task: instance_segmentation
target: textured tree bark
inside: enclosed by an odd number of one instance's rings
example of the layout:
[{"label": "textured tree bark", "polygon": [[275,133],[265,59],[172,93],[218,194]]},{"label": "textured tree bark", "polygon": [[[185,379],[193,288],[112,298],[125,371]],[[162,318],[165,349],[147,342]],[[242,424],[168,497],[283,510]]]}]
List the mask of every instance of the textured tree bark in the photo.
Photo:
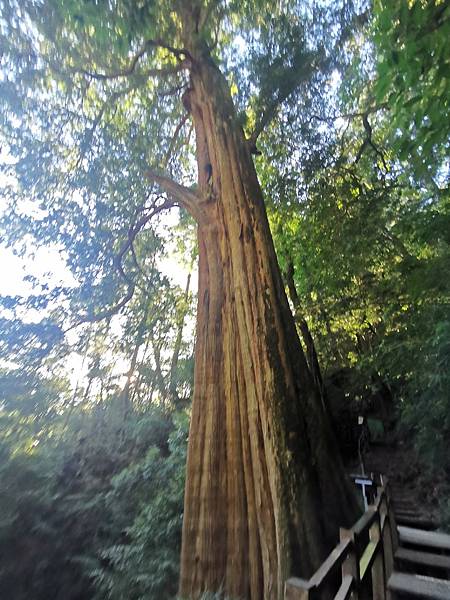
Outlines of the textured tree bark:
[{"label": "textured tree bark", "polygon": [[355,515],[355,502],[347,483],[320,397],[309,373],[283,287],[260,188],[252,160],[236,116],[226,80],[212,62],[205,45],[191,37],[186,41],[192,58],[190,104],[196,133],[200,208],[194,212],[198,222],[199,274],[194,393],[189,441],[181,562],[180,597],[197,599],[203,591],[222,591],[231,598],[281,599],[285,579],[292,574],[310,575],[337,537],[339,525],[350,524]]}]

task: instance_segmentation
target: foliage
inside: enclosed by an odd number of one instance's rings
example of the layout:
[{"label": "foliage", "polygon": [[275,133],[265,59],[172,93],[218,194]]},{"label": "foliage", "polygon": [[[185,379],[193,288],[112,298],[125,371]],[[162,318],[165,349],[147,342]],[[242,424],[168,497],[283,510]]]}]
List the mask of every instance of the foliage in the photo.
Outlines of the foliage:
[{"label": "foliage", "polygon": [[448,164],[450,108],[450,64],[448,54],[448,40],[450,33],[449,7],[447,2],[438,0],[427,2],[416,0],[407,2],[402,0],[392,1],[378,0],[375,5],[374,41],[376,45],[378,78],[374,91],[378,102],[387,102],[392,113],[391,139],[400,159],[412,159],[417,176],[427,179],[434,178],[440,180],[443,176],[442,170],[448,174]]},{"label": "foliage", "polygon": [[[352,399],[381,379],[394,397],[404,425],[414,430],[421,455],[437,468],[448,468],[446,418],[448,388],[443,369],[448,332],[446,326],[450,312],[450,290],[446,276],[450,259],[449,239],[448,150],[448,79],[445,71],[448,60],[445,31],[448,27],[447,3],[378,3],[359,35],[348,42],[349,55],[337,64],[332,81],[323,81],[321,89],[302,93],[303,110],[295,113],[286,105],[263,149],[272,159],[259,165],[268,198],[271,223],[280,262],[285,273],[292,264],[300,305],[296,307],[298,318],[307,318],[326,379],[331,380],[340,373],[353,373],[351,381],[346,378],[347,396]],[[422,96],[420,107],[409,101],[409,94]],[[403,85],[395,84],[401,76]]]},{"label": "foliage", "polygon": [[[29,276],[30,295],[2,297],[0,353],[0,596],[14,599],[169,598],[176,594],[188,408],[192,388],[193,286],[174,283],[166,273],[182,263],[190,273],[196,257],[194,222],[146,179],[148,167],[161,169],[194,188],[192,132],[181,99],[189,87],[175,2],[91,2],[82,0],[0,1],[0,133],[2,148],[2,242],[27,259],[40,247],[49,247],[68,266],[66,281],[54,283]],[[299,303],[296,316],[308,322],[326,379],[349,373],[345,391],[350,400],[382,381],[394,397],[403,424],[413,432],[422,457],[450,474],[450,370],[450,269],[449,134],[449,7],[443,1],[377,1],[370,10],[364,2],[246,2],[212,2],[203,36],[228,79],[245,134],[259,129],[257,168],[264,191],[278,257],[285,274],[292,264]]]},{"label": "foliage", "polygon": [[186,451],[187,421],[184,415],[179,415],[174,430],[168,438],[168,456],[164,456],[159,449],[151,448],[141,462],[123,470],[111,480],[112,488],[106,497],[106,504],[114,523],[119,523],[128,512],[130,497],[138,508],[134,519],[129,526],[122,530],[125,540],[110,546],[101,551],[102,562],[107,564],[106,568],[97,568],[93,574],[98,591],[97,597],[141,599],[148,598],[168,598],[175,595],[178,587],[178,566],[180,549]]},{"label": "foliage", "polygon": [[[0,588],[2,595],[20,600],[27,598],[91,598],[97,594],[99,598],[168,598],[175,595],[180,541],[187,426],[186,414],[170,416],[157,409],[150,409],[143,413],[130,415],[126,421],[121,420],[119,430],[115,404],[111,402],[104,410],[72,415],[64,435],[42,435],[27,450],[21,438],[27,439],[25,431],[13,445],[10,436],[3,434],[1,443],[2,463],[0,474],[1,486],[0,502],[2,518],[0,526],[0,550],[3,557],[0,575]],[[61,421],[54,426],[61,431]],[[84,427],[79,428],[80,417]]]},{"label": "foliage", "polygon": [[450,473],[450,458],[448,452],[450,440],[450,381],[449,377],[450,355],[450,321],[437,321],[432,327],[431,335],[425,342],[423,350],[423,362],[420,366],[414,365],[413,375],[409,384],[411,388],[410,395],[415,398],[415,402],[406,402],[403,411],[405,423],[410,425],[415,429],[417,442],[421,455],[432,464],[441,465]]}]

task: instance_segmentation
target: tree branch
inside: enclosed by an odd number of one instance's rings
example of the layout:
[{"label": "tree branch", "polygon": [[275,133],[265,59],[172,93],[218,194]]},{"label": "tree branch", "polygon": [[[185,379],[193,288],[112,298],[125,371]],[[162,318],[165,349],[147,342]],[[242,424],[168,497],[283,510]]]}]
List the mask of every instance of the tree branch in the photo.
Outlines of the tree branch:
[{"label": "tree branch", "polygon": [[188,119],[190,114],[186,112],[178,124],[172,137],[169,144],[165,157],[163,161],[164,168],[166,168],[168,164],[176,142],[180,132],[182,128]]},{"label": "tree branch", "polygon": [[[111,73],[101,73],[93,72],[83,69],[71,69],[70,72],[82,74],[96,80],[105,80],[116,79],[129,76],[134,72],[135,64],[132,69],[128,68]],[[187,63],[182,63],[165,68],[153,68],[142,72],[141,75],[147,77],[163,77],[178,73],[187,68]]]},{"label": "tree branch", "polygon": [[[66,329],[63,333],[66,334],[70,331],[81,325],[85,323],[91,323],[98,322],[102,320],[110,318],[121,310],[132,298],[134,294],[135,288],[135,284],[131,282],[125,295],[117,304],[109,308],[92,315],[87,315],[80,317],[77,322]],[[130,281],[128,277],[126,278]]]},{"label": "tree branch", "polygon": [[[64,331],[64,334],[84,323],[88,323],[97,322],[110,317],[119,312],[132,298],[136,288],[136,284],[126,273],[123,266],[123,259],[125,255],[131,248],[136,237],[150,219],[162,211],[175,206],[172,201],[166,199],[161,205],[157,206],[155,204],[150,208],[150,212],[142,217],[129,228],[127,238],[114,258],[114,265],[122,278],[126,283],[128,288],[124,297],[115,305],[98,313],[80,317],[76,323]],[[140,210],[135,213],[137,215]]]},{"label": "tree branch", "polygon": [[323,122],[332,123],[338,119],[349,120],[356,118],[361,118],[368,115],[379,111],[388,108],[388,103],[383,103],[381,104],[375,105],[367,108],[366,110],[358,112],[352,112],[340,114],[329,116],[323,116],[315,114],[316,113],[311,114],[311,118],[318,120]]},{"label": "tree branch", "polygon": [[179,400],[177,392],[177,371],[183,336],[183,330],[186,317],[188,311],[189,289],[190,289],[191,273],[189,273],[187,279],[183,301],[184,302],[177,325],[177,332],[170,366],[169,377],[169,391],[172,402],[176,402]]},{"label": "tree branch", "polygon": [[369,146],[373,149],[376,155],[380,157],[385,171],[389,171],[385,160],[384,155],[381,150],[377,147],[373,141],[372,136],[372,128],[368,120],[368,116],[369,112],[367,111],[362,114],[362,120],[365,132],[366,132],[366,137],[361,146],[359,150],[355,159],[355,164],[358,163],[366,147]]},{"label": "tree branch", "polygon": [[217,8],[219,3],[215,0],[210,0],[210,1],[205,8],[201,10],[198,26],[199,31],[201,31],[207,23],[208,23],[212,13]]},{"label": "tree branch", "polygon": [[145,43],[149,45],[149,46],[158,47],[168,50],[171,53],[175,55],[178,60],[184,60],[180,57],[184,57],[184,59],[191,59],[191,56],[187,49],[183,48],[176,48],[170,45],[165,42],[160,38],[153,40],[149,40]]},{"label": "tree branch", "polygon": [[[332,56],[338,51],[355,32],[359,28],[364,25],[368,17],[368,11],[357,15],[344,27],[331,55],[327,57],[323,48],[316,52],[305,55],[300,48],[293,58],[291,67],[285,69],[283,76],[279,81],[278,89],[274,89],[275,97],[264,110],[260,119],[250,137],[249,143],[253,146],[264,129],[272,120],[275,117],[278,107],[294,93],[298,87],[308,79],[314,71],[320,68],[324,70],[332,65]],[[260,98],[260,105],[264,105]]]},{"label": "tree branch", "polygon": [[257,123],[249,139],[249,144],[253,145],[256,144],[258,138],[267,125],[273,120],[279,107],[301,84],[307,80],[319,65],[326,66],[331,61],[325,58],[323,54],[309,56],[309,60],[305,60],[305,55],[300,53],[294,58],[292,66],[286,69],[277,90],[275,92],[275,97],[267,106],[263,111],[260,119]]},{"label": "tree branch", "polygon": [[179,184],[167,176],[157,173],[149,168],[145,174],[149,180],[156,183],[179,204],[188,210],[189,213],[197,220],[205,216],[204,215],[201,206],[201,198],[195,191],[185,186]]},{"label": "tree branch", "polygon": [[103,80],[116,79],[129,76],[134,73],[139,60],[147,53],[150,48],[159,47],[166,49],[177,57],[179,63],[170,67],[149,69],[141,74],[148,77],[155,76],[164,76],[177,73],[188,67],[191,61],[188,51],[184,49],[178,49],[171,46],[159,39],[154,40],[147,40],[131,59],[129,64],[124,68],[108,73],[104,73],[92,72],[86,69],[73,68],[68,71],[72,73],[80,73],[97,80]]},{"label": "tree branch", "polygon": [[86,130],[84,134],[84,137],[80,145],[80,155],[77,161],[77,167],[79,167],[86,154],[87,150],[91,143],[96,130],[100,123],[107,108],[112,105],[122,96],[136,89],[137,85],[132,85],[121,90],[115,92],[106,100],[104,102],[99,111],[93,120],[91,127]]}]

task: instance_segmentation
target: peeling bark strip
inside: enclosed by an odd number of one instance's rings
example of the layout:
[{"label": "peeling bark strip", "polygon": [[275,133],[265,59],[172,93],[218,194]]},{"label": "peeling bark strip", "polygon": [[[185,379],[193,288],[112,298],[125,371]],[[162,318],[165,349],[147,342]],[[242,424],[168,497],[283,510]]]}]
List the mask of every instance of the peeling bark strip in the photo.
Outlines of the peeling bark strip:
[{"label": "peeling bark strip", "polygon": [[[349,524],[355,516],[353,496],[347,487],[341,464],[317,390],[307,368],[280,275],[261,192],[250,153],[237,119],[227,84],[191,23],[192,13],[185,14],[185,45],[192,60],[190,106],[196,132],[199,194],[189,196],[185,204],[198,222],[199,260],[198,308],[194,392],[188,454],[181,564],[180,597],[198,599],[202,592],[222,590],[229,598],[282,599],[284,580],[293,573],[309,577],[337,536],[338,525]],[[173,194],[182,196],[181,186],[175,188],[160,177],[158,182]]]}]

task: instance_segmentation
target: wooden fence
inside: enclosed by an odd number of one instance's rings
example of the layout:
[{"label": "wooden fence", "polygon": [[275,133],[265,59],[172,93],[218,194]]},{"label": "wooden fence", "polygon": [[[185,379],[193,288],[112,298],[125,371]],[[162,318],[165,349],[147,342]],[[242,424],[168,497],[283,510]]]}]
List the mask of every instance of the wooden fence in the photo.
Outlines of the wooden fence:
[{"label": "wooden fence", "polygon": [[387,490],[387,479],[378,487],[375,500],[351,529],[340,529],[340,542],[308,581],[294,577],[287,580],[285,587],[285,600],[320,600],[324,598],[334,598],[334,600],[361,599],[385,600],[387,596],[387,582],[394,568],[394,556],[398,546],[398,536]]}]

